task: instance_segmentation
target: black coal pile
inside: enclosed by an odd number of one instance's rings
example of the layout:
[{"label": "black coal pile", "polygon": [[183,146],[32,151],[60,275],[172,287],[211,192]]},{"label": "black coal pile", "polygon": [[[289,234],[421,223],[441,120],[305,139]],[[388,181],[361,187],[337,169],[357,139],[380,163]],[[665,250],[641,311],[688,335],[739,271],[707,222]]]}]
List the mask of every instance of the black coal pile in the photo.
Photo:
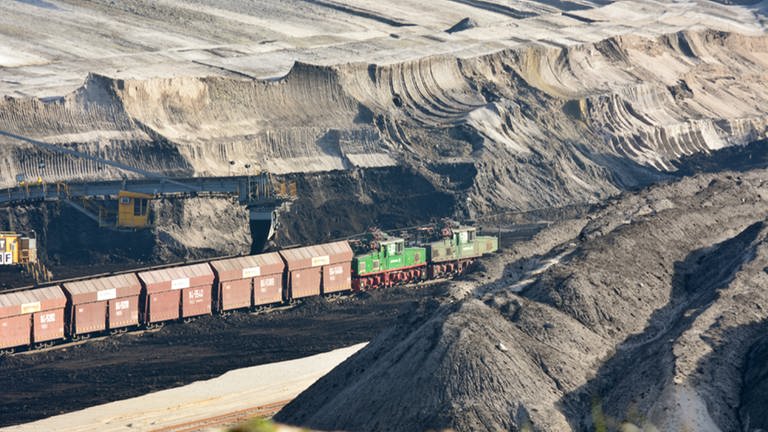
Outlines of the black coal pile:
[{"label": "black coal pile", "polygon": [[[756,171],[699,175],[616,198],[583,219],[556,224],[540,233],[530,244],[515,247],[485,263],[483,276],[455,283],[455,292],[470,292],[465,298],[411,312],[364,349],[312,386],[278,414],[278,421],[329,430],[419,430],[448,428],[459,430],[627,430],[632,427],[665,430],[739,430],[749,414],[757,421],[756,409],[766,404],[764,387],[746,386],[741,373],[749,353],[765,332],[768,309],[768,232],[768,171]],[[530,245],[537,242],[548,247],[543,251]]]}]

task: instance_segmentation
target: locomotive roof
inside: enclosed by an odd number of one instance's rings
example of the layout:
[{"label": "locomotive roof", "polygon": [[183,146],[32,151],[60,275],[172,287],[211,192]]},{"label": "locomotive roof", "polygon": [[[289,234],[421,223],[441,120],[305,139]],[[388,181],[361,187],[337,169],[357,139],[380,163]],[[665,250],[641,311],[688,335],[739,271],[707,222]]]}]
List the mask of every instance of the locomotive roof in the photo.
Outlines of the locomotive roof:
[{"label": "locomotive roof", "polygon": [[389,237],[380,241],[380,244],[388,244],[400,242],[404,241],[404,239],[400,237]]}]

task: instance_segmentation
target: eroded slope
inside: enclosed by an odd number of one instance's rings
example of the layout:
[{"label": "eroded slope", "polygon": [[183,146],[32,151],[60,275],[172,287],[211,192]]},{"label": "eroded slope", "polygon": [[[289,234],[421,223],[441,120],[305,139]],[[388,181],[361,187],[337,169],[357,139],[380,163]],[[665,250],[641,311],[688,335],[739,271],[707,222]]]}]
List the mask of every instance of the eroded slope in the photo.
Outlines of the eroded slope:
[{"label": "eroded slope", "polygon": [[[483,2],[462,2],[452,6],[472,16],[476,25],[459,32],[444,33],[449,26],[434,22],[416,6],[398,2],[332,8],[332,18],[370,23],[369,33],[353,43],[346,32],[337,45],[319,47],[307,58],[307,48],[285,47],[280,57],[298,59],[282,77],[259,81],[217,69],[206,77],[180,69],[168,77],[158,60],[158,75],[142,73],[129,66],[122,73],[96,67],[82,88],[56,99],[7,98],[0,103],[0,127],[173,176],[245,174],[245,164],[281,175],[293,173],[404,169],[431,183],[437,190],[462,196],[455,210],[465,217],[502,209],[528,209],[596,201],[625,189],[648,184],[668,175],[681,157],[750,142],[766,135],[766,71],[767,47],[759,7],[723,6],[704,1],[688,4],[649,3],[638,9],[634,3],[559,2],[560,10],[523,1],[504,6]],[[5,139],[0,150],[0,185],[9,187],[20,177],[56,181],[117,177],[121,174],[90,162],[44,153]],[[168,1],[152,7],[139,1],[127,2],[112,20],[138,22],[156,14],[186,17],[210,16],[212,21],[239,19],[257,26],[254,9],[229,3],[216,6]],[[278,51],[218,57],[248,69],[277,62]],[[56,13],[102,14],[105,8],[78,4],[43,12],[42,18],[62,22]],[[283,4],[267,8],[262,12],[285,18],[292,31],[305,10],[296,8],[289,17]],[[200,36],[238,44],[251,27]],[[404,26],[391,16],[423,19]],[[9,13],[25,14],[30,6],[14,5]],[[170,20],[171,27],[190,32],[188,25]],[[396,38],[378,33],[382,30],[405,32]],[[312,10],[329,6],[323,2],[307,6]],[[33,82],[20,76],[20,85]]]},{"label": "eroded slope", "polygon": [[740,174],[703,175],[619,198],[584,220],[555,225],[532,240],[494,258],[483,272],[455,286],[456,298],[468,297],[413,317],[373,341],[370,346],[325,377],[277,415],[280,420],[327,429],[358,430],[415,430],[450,427],[460,430],[517,430],[529,424],[536,430],[592,430],[600,423],[615,431],[621,424],[653,425],[661,430],[739,430],[740,391],[743,385],[741,371],[750,346],[760,339],[768,313],[766,297],[768,253],[768,211],[766,170]]}]

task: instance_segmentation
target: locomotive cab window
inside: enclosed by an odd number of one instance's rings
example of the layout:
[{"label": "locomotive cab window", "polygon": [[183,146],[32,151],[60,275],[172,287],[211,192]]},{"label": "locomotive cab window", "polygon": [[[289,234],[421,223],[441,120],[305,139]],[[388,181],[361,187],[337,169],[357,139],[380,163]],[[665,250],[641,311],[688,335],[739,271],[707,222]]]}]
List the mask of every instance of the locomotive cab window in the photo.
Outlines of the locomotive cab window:
[{"label": "locomotive cab window", "polygon": [[397,249],[398,251],[397,244],[395,243],[391,243],[387,245],[387,254],[391,256],[397,254]]},{"label": "locomotive cab window", "polygon": [[464,244],[467,243],[468,239],[468,233],[467,231],[463,231],[459,233],[459,242],[460,244]]},{"label": "locomotive cab window", "polygon": [[468,231],[468,240],[469,242],[473,242],[475,240],[476,236],[476,231],[472,230],[470,231]]},{"label": "locomotive cab window", "polygon": [[398,255],[403,253],[404,247],[404,241],[402,241],[397,243],[396,244],[396,252]]}]

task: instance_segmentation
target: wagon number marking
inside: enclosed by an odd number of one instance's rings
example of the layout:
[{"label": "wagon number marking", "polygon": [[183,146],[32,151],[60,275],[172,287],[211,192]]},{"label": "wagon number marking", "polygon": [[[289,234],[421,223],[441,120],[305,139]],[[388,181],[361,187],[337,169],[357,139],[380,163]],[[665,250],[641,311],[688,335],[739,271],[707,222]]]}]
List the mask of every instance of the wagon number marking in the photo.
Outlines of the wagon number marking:
[{"label": "wagon number marking", "polygon": [[55,312],[51,312],[49,313],[41,314],[40,317],[41,328],[43,329],[47,329],[49,323],[55,323],[56,321],[56,314]]}]

